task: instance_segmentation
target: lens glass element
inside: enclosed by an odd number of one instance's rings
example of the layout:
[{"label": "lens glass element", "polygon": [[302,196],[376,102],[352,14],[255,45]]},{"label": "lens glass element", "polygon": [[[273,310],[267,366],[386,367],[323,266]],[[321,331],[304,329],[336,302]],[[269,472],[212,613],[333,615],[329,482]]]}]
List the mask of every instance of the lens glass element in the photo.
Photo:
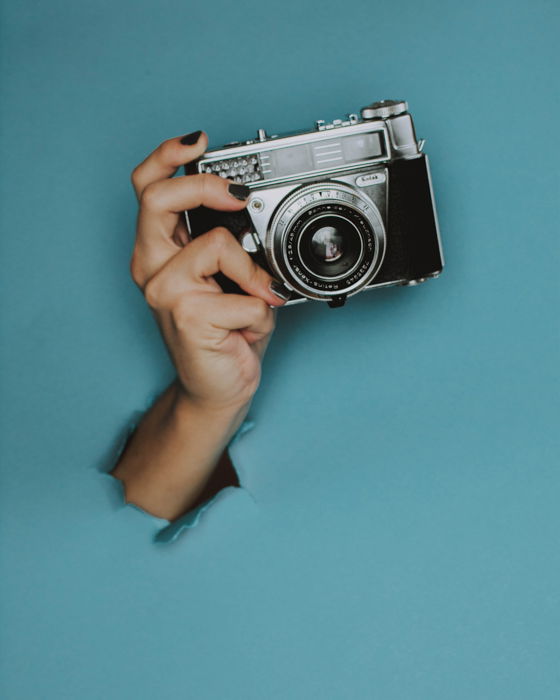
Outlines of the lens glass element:
[{"label": "lens glass element", "polygon": [[301,261],[310,273],[321,278],[338,278],[351,272],[360,261],[363,251],[363,241],[359,231],[354,222],[339,214],[320,212],[318,216],[313,217],[304,224],[298,242],[298,250]]},{"label": "lens glass element", "polygon": [[338,229],[332,226],[323,226],[314,233],[311,242],[312,252],[319,261],[330,263],[339,259],[343,253],[343,237]]}]

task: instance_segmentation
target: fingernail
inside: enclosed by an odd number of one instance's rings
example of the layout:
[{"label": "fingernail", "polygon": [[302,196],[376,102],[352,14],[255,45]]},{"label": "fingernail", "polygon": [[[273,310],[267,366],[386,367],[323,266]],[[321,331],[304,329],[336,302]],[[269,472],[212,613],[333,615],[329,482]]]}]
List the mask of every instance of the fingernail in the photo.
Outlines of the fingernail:
[{"label": "fingernail", "polygon": [[284,301],[290,300],[291,295],[291,291],[282,283],[278,281],[273,279],[269,285],[269,289],[278,297]]},{"label": "fingernail", "polygon": [[202,132],[203,131],[199,130],[186,135],[181,138],[180,143],[184,145],[193,145],[198,142],[199,139]]},{"label": "fingernail", "polygon": [[246,200],[249,196],[250,192],[250,188],[242,184],[233,183],[228,186],[228,190],[231,195],[237,199],[241,201]]}]

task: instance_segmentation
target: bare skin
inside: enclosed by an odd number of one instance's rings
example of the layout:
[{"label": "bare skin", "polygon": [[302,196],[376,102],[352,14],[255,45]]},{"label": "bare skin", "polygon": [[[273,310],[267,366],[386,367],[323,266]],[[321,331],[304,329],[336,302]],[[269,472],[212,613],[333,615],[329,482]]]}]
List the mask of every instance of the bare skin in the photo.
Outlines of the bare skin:
[{"label": "bare skin", "polygon": [[[189,242],[181,212],[202,205],[226,211],[242,210],[247,204],[228,193],[229,181],[213,175],[193,175],[171,178],[180,166],[199,157],[207,147],[207,135],[203,131],[195,145],[181,145],[179,136],[164,142],[132,172],[132,181],[139,203],[136,243],[131,261],[131,274],[152,310],[177,372],[177,377],[145,415],[112,473],[124,483],[126,500],[157,516],[171,520],[189,510],[207,490],[218,466],[224,462],[226,447],[245,416],[260,380],[262,358],[274,327],[274,308],[285,302],[270,290],[271,276],[255,264],[227,229],[215,229]],[[235,281],[248,295],[224,294],[212,276],[219,271]]]}]

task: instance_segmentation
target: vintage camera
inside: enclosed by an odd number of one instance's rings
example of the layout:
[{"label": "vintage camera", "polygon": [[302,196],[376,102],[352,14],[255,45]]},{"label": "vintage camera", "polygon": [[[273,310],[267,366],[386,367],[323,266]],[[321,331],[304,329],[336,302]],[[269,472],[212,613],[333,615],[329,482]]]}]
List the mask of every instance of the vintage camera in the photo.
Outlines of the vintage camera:
[{"label": "vintage camera", "polygon": [[[198,160],[186,166],[186,173],[214,173],[248,186],[251,191],[246,210],[239,212],[224,212],[201,207],[185,213],[190,236],[195,237],[217,226],[227,227],[257,262],[292,291],[288,304],[311,299],[326,301],[331,306],[341,306],[349,296],[362,290],[394,285],[413,285],[439,275],[444,265],[427,157],[422,151],[423,141],[417,141],[412,119],[405,101],[385,100],[362,108],[360,116],[351,113],[345,120],[317,121],[314,130],[276,136],[259,129],[256,138],[208,151]],[[218,280],[225,292],[241,292],[234,283],[219,274]]]}]

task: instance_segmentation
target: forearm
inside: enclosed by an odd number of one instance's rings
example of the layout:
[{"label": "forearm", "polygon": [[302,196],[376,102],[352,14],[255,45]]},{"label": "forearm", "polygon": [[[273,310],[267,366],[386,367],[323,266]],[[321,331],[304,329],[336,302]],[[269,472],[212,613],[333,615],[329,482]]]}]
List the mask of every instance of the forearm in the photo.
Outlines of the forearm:
[{"label": "forearm", "polygon": [[194,405],[177,390],[176,384],[172,384],[157,400],[143,418],[128,444],[112,474],[124,483],[126,500],[159,517],[173,520],[191,508],[208,483],[226,447],[245,417],[249,404],[238,408],[213,410]]}]

